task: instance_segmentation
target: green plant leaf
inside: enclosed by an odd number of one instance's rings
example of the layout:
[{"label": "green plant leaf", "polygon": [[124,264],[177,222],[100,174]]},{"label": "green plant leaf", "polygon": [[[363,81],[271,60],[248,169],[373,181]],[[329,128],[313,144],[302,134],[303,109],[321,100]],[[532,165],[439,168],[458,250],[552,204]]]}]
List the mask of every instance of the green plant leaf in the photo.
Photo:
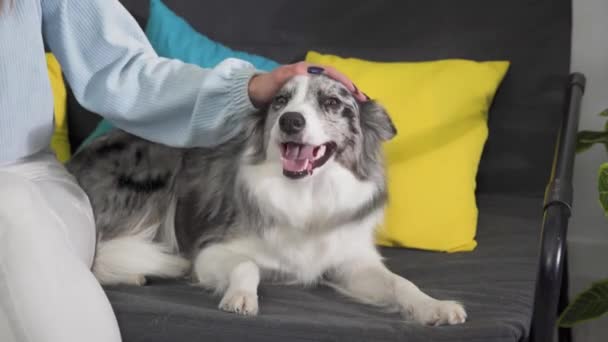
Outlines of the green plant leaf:
[{"label": "green plant leaf", "polygon": [[577,135],[577,145],[576,149],[578,153],[585,151],[591,147],[595,144],[600,143],[608,146],[608,131],[604,132],[590,131],[580,131]]},{"label": "green plant leaf", "polygon": [[581,153],[587,150],[592,147],[593,144],[584,142],[578,141],[576,147],[576,153]]},{"label": "green plant leaf", "polygon": [[601,165],[600,166],[598,178],[598,184],[599,200],[602,207],[604,211],[604,215],[608,217],[608,162]]},{"label": "green plant leaf", "polygon": [[599,113],[599,116],[608,117],[608,108]]},{"label": "green plant leaf", "polygon": [[593,284],[590,288],[579,294],[569,306],[561,313],[558,323],[560,327],[571,327],[578,323],[594,319],[599,317],[608,311],[608,278],[599,282]]}]

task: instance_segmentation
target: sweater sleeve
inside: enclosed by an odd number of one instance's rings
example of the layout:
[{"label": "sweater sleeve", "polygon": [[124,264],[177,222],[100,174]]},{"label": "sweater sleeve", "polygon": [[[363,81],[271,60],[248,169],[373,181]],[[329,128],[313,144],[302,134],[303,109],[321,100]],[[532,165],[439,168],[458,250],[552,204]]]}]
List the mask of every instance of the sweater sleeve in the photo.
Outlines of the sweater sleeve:
[{"label": "sweater sleeve", "polygon": [[171,146],[187,147],[217,145],[239,132],[241,117],[255,111],[248,94],[249,81],[256,71],[250,63],[236,59],[228,59],[211,69],[204,69],[197,66],[157,56],[140,27],[124,7],[116,0],[42,0],[42,30],[46,42],[59,61],[77,100],[88,110],[98,113],[119,128],[144,138]]}]

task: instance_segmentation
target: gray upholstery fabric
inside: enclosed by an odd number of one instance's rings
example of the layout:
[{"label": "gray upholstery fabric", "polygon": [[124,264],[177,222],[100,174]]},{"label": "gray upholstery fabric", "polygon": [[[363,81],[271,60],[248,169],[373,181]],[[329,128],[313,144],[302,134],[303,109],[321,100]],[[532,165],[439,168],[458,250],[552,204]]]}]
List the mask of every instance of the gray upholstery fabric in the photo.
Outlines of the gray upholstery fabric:
[{"label": "gray upholstery fabric", "polygon": [[377,309],[355,303],[336,294],[333,290],[324,287],[309,289],[281,286],[262,286],[260,292],[260,315],[256,317],[243,317],[217,310],[218,299],[200,289],[181,283],[156,283],[141,288],[124,286],[106,288],[118,317],[125,341],[273,341],[445,341],[491,342],[521,341],[527,338],[531,316],[535,277],[537,241],[542,214],[542,200],[538,198],[488,196],[482,195],[479,199],[480,210],[479,245],[474,252],[449,254],[399,249],[383,249],[389,268],[413,281],[424,290],[438,298],[461,300],[468,308],[469,322],[459,326],[433,328],[402,321],[398,314],[386,314]]}]

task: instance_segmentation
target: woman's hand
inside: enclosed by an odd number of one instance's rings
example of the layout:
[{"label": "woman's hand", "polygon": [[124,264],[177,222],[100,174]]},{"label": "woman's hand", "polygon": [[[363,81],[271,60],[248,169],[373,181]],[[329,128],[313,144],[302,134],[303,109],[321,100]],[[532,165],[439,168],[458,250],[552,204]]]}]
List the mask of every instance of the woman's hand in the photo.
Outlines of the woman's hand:
[{"label": "woman's hand", "polygon": [[288,80],[297,75],[308,74],[324,74],[344,84],[348,90],[352,92],[356,99],[362,102],[368,100],[368,97],[364,94],[344,75],[331,67],[314,65],[304,62],[300,62],[295,64],[281,66],[268,73],[256,75],[252,78],[249,84],[249,96],[255,107],[261,107],[271,101],[275,95]]}]

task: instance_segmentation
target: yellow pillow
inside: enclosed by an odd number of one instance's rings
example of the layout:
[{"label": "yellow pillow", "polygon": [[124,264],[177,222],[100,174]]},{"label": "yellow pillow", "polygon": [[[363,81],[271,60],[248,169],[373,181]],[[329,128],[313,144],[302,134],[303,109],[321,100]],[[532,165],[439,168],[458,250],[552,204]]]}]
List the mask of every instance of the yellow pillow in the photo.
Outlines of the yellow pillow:
[{"label": "yellow pillow", "polygon": [[46,53],[46,58],[49,77],[54,100],[54,130],[51,142],[51,147],[60,162],[66,162],[71,156],[71,152],[69,140],[67,121],[67,95],[60,65],[54,55],[50,53]]},{"label": "yellow pillow", "polygon": [[488,136],[487,114],[495,93],[508,69],[510,62],[502,61],[480,62],[454,59],[423,62],[376,62],[326,55],[311,51],[305,56],[308,62],[333,66],[348,76],[362,90],[385,106],[397,128],[398,135],[384,146],[387,162],[388,187],[390,197],[384,224],[377,231],[376,240],[379,245],[406,247],[449,252],[473,250],[476,246],[477,208],[475,194],[477,170],[483,147]]}]

